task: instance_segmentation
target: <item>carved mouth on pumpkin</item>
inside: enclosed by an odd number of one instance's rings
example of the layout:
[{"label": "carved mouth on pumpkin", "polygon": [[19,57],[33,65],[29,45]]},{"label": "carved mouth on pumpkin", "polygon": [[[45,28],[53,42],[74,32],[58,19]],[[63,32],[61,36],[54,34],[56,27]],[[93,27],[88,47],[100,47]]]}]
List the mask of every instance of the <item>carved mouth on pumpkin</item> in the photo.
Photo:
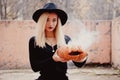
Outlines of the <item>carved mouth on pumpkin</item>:
[{"label": "carved mouth on pumpkin", "polygon": [[78,55],[82,52],[76,52],[78,51],[69,53],[69,55]]}]

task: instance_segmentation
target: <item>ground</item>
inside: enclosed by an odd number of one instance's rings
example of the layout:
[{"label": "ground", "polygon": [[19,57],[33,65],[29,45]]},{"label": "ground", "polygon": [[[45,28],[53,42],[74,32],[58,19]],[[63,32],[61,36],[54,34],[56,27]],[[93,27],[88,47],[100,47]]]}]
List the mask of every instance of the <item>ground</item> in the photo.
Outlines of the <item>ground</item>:
[{"label": "ground", "polygon": [[[69,78],[69,80],[120,80],[120,70],[118,69],[114,69],[109,67],[105,68],[107,67],[85,67],[81,68],[73,68],[75,69],[70,68],[69,67],[68,72],[67,74]],[[39,75],[39,73],[35,73],[30,69],[14,69],[10,70],[0,70],[0,80],[35,80],[35,77],[36,79]]]}]

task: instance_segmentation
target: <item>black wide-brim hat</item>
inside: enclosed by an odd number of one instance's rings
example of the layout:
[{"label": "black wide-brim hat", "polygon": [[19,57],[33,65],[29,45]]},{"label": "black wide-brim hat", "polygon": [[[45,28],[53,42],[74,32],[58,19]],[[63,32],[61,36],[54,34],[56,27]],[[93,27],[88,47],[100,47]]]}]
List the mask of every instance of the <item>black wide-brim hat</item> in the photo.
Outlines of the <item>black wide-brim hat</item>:
[{"label": "black wide-brim hat", "polygon": [[67,13],[66,12],[62,10],[57,8],[57,6],[53,3],[49,3],[45,4],[45,6],[41,9],[39,9],[34,12],[32,17],[35,22],[37,22],[40,16],[45,12],[55,12],[57,14],[61,21],[61,23],[63,26],[66,22],[68,18]]}]

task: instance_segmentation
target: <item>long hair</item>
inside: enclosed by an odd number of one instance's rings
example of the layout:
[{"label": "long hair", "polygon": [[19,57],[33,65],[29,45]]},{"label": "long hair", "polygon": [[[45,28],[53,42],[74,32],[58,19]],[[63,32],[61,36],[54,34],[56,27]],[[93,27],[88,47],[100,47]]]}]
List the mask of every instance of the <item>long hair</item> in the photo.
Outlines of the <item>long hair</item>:
[{"label": "long hair", "polygon": [[[47,12],[45,13],[43,13],[38,20],[37,25],[37,31],[35,41],[36,39],[36,45],[38,45],[38,46],[43,48],[44,46],[45,48],[45,43],[46,39],[45,34],[45,27],[46,23],[49,13]],[[57,43],[58,48],[60,46],[65,45],[65,41],[63,31],[62,33],[61,22],[59,18],[58,17],[58,21],[54,32],[55,34],[55,36]]]}]

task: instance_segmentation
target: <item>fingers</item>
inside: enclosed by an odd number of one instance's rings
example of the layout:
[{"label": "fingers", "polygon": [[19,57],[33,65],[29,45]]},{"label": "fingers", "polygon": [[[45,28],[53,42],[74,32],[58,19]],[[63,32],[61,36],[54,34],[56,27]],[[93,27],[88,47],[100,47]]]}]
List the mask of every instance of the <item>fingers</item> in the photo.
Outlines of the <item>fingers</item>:
[{"label": "fingers", "polygon": [[82,54],[78,55],[78,57],[72,59],[73,61],[78,62],[82,62],[86,60],[88,56],[88,54],[86,53],[80,53]]},{"label": "fingers", "polygon": [[63,62],[67,62],[68,60],[60,57],[57,53],[56,51],[55,54],[53,56],[53,60],[57,62],[60,62],[58,61]]},{"label": "fingers", "polygon": [[57,51],[58,56],[59,56],[64,59],[66,60],[70,60],[68,58],[68,55],[70,51],[69,52],[69,47],[67,46],[63,46],[57,49]]}]

